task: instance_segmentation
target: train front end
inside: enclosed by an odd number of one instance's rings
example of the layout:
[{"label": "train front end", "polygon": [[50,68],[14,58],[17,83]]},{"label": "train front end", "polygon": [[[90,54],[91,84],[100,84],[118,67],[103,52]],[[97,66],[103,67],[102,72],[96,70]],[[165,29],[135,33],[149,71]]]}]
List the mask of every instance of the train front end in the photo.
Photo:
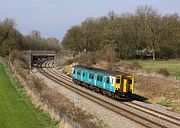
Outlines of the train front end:
[{"label": "train front end", "polygon": [[130,75],[116,75],[115,80],[116,78],[115,83],[115,93],[116,93],[121,97],[127,97],[134,93],[134,77]]}]

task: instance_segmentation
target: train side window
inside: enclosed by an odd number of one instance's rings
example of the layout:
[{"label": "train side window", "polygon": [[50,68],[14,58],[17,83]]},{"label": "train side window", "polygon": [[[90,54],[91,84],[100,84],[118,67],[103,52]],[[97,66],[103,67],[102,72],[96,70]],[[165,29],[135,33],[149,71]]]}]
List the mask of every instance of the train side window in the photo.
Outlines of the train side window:
[{"label": "train side window", "polygon": [[98,74],[97,79],[97,81],[100,81],[100,76]]},{"label": "train side window", "polygon": [[77,72],[77,75],[80,75],[81,73],[79,69]]},{"label": "train side window", "polygon": [[94,79],[94,74],[92,74],[90,73],[89,77],[90,79]]},{"label": "train side window", "polygon": [[109,85],[110,80],[108,77],[106,80],[107,85],[108,83]]},{"label": "train side window", "polygon": [[94,74],[92,74],[92,79],[94,79]]},{"label": "train side window", "polygon": [[102,77],[101,75],[99,81],[103,82],[102,81]]},{"label": "train side window", "polygon": [[85,72],[83,72],[83,77],[85,77]]},{"label": "train side window", "polygon": [[75,70],[74,69],[73,74],[75,74]]}]

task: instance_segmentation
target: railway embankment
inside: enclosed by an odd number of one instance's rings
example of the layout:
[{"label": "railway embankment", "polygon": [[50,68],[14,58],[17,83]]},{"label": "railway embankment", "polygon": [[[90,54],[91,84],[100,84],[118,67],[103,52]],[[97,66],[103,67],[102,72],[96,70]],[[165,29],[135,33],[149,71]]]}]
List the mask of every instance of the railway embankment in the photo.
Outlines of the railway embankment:
[{"label": "railway embankment", "polygon": [[0,127],[5,128],[26,128],[24,127],[32,128],[37,127],[35,128],[53,127],[51,128],[56,127],[56,123],[52,120],[51,119],[49,115],[42,111],[39,107],[32,103],[32,101],[30,97],[26,95],[26,93],[22,87],[22,84],[19,83],[17,77],[14,75],[6,64],[0,59],[0,107]]},{"label": "railway embankment", "polygon": [[34,74],[22,67],[26,67],[25,66],[22,61],[18,60],[14,60],[13,63],[14,64],[10,63],[10,67],[12,72],[14,73],[17,78],[18,82],[21,84],[21,88],[23,88],[28,96],[30,96],[32,101],[35,106],[37,106],[50,115],[51,119],[53,119],[56,123],[56,127],[69,127],[67,128],[76,127],[85,127],[87,128],[94,127],[92,128],[109,127],[100,120],[94,116],[92,114],[88,113],[80,107],[75,105],[75,104],[65,97],[58,92],[57,92],[55,88],[51,88],[47,86],[43,79],[40,79],[34,75]]}]

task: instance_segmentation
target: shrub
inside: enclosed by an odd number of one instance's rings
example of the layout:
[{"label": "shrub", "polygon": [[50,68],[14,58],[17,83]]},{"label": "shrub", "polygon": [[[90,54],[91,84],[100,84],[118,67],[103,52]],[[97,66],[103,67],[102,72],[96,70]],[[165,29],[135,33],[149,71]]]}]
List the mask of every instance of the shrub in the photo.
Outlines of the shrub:
[{"label": "shrub", "polygon": [[70,65],[75,61],[73,59],[69,59],[62,65]]},{"label": "shrub", "polygon": [[161,68],[158,73],[166,77],[170,76],[169,75],[169,73],[167,69],[168,68]]}]

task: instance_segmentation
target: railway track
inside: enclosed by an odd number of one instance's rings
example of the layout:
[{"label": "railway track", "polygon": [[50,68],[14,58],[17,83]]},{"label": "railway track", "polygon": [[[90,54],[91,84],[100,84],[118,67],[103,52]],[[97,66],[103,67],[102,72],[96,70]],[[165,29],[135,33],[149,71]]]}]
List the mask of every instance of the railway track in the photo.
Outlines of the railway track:
[{"label": "railway track", "polygon": [[[52,61],[46,61],[45,63],[43,62],[39,63],[39,67],[44,64],[43,68],[44,67],[48,67],[46,69],[40,68],[39,69],[40,72],[50,79],[69,89],[86,98],[114,112],[131,120],[143,126],[143,127],[152,128],[152,127],[168,128],[174,127],[175,128],[180,126],[180,119],[154,110],[132,102],[128,103],[119,102],[125,107],[119,106],[117,105],[105,100],[93,95],[92,92],[90,93],[83,88],[74,84],[71,80],[71,78],[66,76],[61,73],[58,72],[53,69],[50,69],[51,66],[52,68]],[[143,116],[145,115],[140,115],[129,110],[135,110],[155,118],[155,120],[150,119],[146,117]],[[157,120],[162,120],[159,122],[155,121]]]},{"label": "railway track", "polygon": [[[144,113],[145,112],[153,116],[155,116],[163,120],[168,121],[177,125],[180,126],[180,122],[180,118],[169,115],[165,113],[163,113],[159,111],[155,110],[151,108],[146,107],[143,105],[137,104],[139,103],[131,102],[121,102],[121,104],[124,104],[130,107],[136,108],[137,110],[142,111],[145,109]],[[71,78],[70,77],[63,74],[59,72],[53,68],[54,69],[50,69],[54,72],[57,73],[59,77],[61,77],[66,80],[74,84]],[[46,64],[49,65],[52,63],[50,62],[48,63]],[[178,122],[179,122],[179,123],[175,123]],[[50,65],[49,67],[51,67]],[[172,120],[174,121],[171,121]]]}]

